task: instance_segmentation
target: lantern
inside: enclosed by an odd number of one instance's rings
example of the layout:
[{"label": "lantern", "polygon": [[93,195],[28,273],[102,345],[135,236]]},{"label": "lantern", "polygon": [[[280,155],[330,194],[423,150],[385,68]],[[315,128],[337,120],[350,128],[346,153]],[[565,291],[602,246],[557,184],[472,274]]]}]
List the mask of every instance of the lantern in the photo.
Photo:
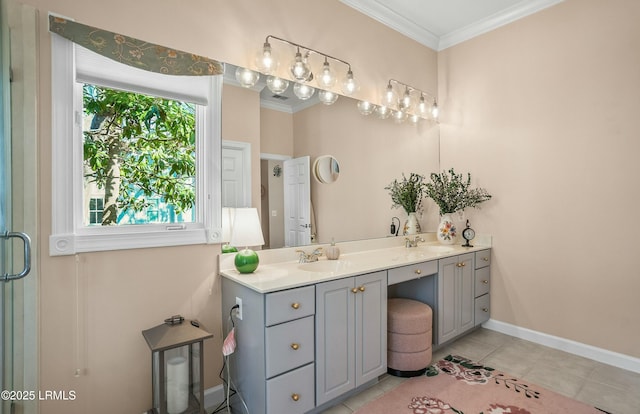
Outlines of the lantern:
[{"label": "lantern", "polygon": [[188,321],[179,316],[167,319],[165,323],[141,332],[152,352],[152,374],[153,408],[146,414],[205,414],[204,403],[204,384],[203,341],[214,336],[200,328],[196,321]]}]

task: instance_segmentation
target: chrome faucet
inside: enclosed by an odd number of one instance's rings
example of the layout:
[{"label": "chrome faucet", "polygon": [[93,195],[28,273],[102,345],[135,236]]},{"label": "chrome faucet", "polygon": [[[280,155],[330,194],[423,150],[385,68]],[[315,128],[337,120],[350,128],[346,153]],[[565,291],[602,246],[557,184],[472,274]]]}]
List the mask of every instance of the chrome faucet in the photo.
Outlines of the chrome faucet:
[{"label": "chrome faucet", "polygon": [[410,238],[405,238],[405,247],[407,248],[416,247],[418,246],[418,242],[423,242],[426,240],[425,239],[419,236],[415,236],[413,240],[409,239]]},{"label": "chrome faucet", "polygon": [[320,247],[315,249],[312,253],[306,253],[302,250],[296,250],[297,253],[299,253],[299,263],[307,263],[314,262],[318,261],[319,256],[323,255],[322,254],[322,248]]}]

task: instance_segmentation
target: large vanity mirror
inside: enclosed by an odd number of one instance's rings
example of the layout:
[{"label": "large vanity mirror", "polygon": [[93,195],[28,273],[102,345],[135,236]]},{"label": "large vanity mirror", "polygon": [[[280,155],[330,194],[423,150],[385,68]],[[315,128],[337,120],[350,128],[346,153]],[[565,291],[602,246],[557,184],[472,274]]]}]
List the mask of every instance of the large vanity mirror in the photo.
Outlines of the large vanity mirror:
[{"label": "large vanity mirror", "polygon": [[[317,98],[317,93],[310,99],[301,101],[291,93],[274,94],[266,87],[265,76],[251,89],[241,87],[233,80],[235,67],[226,64],[223,92],[222,142],[249,142],[254,154],[250,166],[254,180],[251,184],[253,199],[247,202],[260,209],[266,249],[304,244],[336,242],[388,236],[391,220],[396,215],[403,223],[406,219],[404,211],[391,208],[391,200],[385,187],[394,179],[413,172],[424,174],[439,170],[439,128],[435,122],[423,120],[417,124],[404,123],[399,125],[390,119],[380,119],[374,114],[364,116],[357,109],[357,100],[342,95],[331,105],[322,104]],[[296,207],[286,206],[284,193],[291,192],[288,203],[299,204],[300,209],[309,211],[309,222],[296,216]],[[424,229],[435,228],[438,214],[425,214],[421,221]],[[289,234],[305,227],[309,225],[307,238]],[[308,184],[308,206],[302,183],[305,179]],[[314,173],[319,174],[321,179],[313,179]],[[260,154],[260,162],[257,161],[256,152]]]}]

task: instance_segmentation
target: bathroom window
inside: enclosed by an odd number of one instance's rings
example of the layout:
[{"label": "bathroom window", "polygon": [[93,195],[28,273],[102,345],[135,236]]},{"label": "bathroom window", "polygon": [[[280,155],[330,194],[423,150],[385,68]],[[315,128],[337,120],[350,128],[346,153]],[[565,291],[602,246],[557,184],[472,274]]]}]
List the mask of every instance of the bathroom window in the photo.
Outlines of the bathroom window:
[{"label": "bathroom window", "polygon": [[[52,232],[50,239],[50,255],[74,254],[79,252],[208,243],[218,243],[220,239],[220,140],[221,76],[186,76],[164,75],[135,68],[99,55],[56,35],[52,35]],[[113,105],[124,106],[123,102],[131,103],[134,114],[127,118],[113,115]]]}]

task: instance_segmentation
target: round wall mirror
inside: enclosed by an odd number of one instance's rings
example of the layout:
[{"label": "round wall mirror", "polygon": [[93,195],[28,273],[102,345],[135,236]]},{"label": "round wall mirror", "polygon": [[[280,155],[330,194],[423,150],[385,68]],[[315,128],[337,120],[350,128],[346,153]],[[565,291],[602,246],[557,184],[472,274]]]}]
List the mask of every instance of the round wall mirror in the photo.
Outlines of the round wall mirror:
[{"label": "round wall mirror", "polygon": [[334,182],[338,179],[339,175],[339,163],[333,156],[329,155],[324,155],[319,157],[314,161],[313,168],[313,173],[315,177],[320,183],[329,184]]}]

